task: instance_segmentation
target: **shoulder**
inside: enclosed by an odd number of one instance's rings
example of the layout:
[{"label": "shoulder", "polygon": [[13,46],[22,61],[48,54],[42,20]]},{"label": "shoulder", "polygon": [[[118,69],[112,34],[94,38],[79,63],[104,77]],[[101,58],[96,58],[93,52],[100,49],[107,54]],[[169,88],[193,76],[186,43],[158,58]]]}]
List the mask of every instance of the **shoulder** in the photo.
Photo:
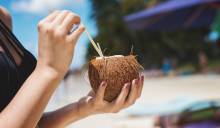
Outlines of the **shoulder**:
[{"label": "shoulder", "polygon": [[3,8],[5,7],[0,6],[0,18],[11,30],[12,28],[12,19],[10,14],[7,9]]}]

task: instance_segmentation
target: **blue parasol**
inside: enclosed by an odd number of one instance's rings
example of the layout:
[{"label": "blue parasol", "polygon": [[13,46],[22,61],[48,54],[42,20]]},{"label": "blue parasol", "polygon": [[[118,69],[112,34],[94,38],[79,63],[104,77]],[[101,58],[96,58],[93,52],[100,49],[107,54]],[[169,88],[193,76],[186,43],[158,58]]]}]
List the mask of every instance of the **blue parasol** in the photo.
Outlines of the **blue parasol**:
[{"label": "blue parasol", "polygon": [[125,20],[130,28],[132,29],[139,30],[151,30],[155,31],[160,30],[174,30],[182,28],[184,29],[191,28],[196,28],[205,26],[209,26],[213,21],[217,12],[218,8],[219,8],[220,0],[169,0],[151,8],[125,16]]}]

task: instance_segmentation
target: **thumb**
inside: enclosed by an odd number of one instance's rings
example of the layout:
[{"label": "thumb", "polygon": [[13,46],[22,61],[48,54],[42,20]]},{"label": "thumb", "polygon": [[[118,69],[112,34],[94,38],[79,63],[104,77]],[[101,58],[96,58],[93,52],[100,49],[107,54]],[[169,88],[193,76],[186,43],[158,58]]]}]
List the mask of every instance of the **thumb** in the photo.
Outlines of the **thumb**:
[{"label": "thumb", "polygon": [[76,42],[84,31],[85,29],[84,25],[82,24],[80,24],[77,29],[70,34],[69,37],[70,42],[75,44]]}]

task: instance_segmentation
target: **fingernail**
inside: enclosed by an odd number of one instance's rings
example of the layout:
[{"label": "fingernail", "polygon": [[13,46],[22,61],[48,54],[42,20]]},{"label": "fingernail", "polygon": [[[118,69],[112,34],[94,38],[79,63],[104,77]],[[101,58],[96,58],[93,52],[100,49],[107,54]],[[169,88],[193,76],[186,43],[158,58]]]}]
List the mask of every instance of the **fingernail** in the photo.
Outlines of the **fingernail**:
[{"label": "fingernail", "polygon": [[107,83],[106,82],[102,82],[101,86],[104,87],[105,87]]},{"label": "fingernail", "polygon": [[140,80],[136,79],[135,80],[135,84],[138,84],[138,81]]},{"label": "fingernail", "polygon": [[82,32],[86,29],[85,28],[84,26],[81,26],[80,29]]},{"label": "fingernail", "polygon": [[126,89],[129,89],[130,87],[130,83],[126,83],[125,85]]},{"label": "fingernail", "polygon": [[140,80],[141,78],[141,76],[140,76],[136,79]]},{"label": "fingernail", "polygon": [[130,89],[130,85],[128,85],[127,84],[126,89]]},{"label": "fingernail", "polygon": [[144,76],[142,74],[141,78],[142,82],[144,80]]}]

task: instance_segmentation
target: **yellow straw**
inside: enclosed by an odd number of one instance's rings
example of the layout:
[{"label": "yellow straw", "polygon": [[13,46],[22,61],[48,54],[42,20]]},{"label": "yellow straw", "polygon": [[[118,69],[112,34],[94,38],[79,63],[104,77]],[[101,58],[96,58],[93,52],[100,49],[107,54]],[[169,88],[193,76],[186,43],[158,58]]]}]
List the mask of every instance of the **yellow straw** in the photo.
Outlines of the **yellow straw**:
[{"label": "yellow straw", "polygon": [[99,56],[104,57],[102,53],[101,49],[99,49],[96,45],[96,44],[92,38],[90,34],[87,30],[86,28],[85,31],[90,41],[95,49],[99,55]]},{"label": "yellow straw", "polygon": [[102,57],[104,57],[103,52],[102,54],[102,50],[98,42],[97,45],[98,47],[101,52]]}]

